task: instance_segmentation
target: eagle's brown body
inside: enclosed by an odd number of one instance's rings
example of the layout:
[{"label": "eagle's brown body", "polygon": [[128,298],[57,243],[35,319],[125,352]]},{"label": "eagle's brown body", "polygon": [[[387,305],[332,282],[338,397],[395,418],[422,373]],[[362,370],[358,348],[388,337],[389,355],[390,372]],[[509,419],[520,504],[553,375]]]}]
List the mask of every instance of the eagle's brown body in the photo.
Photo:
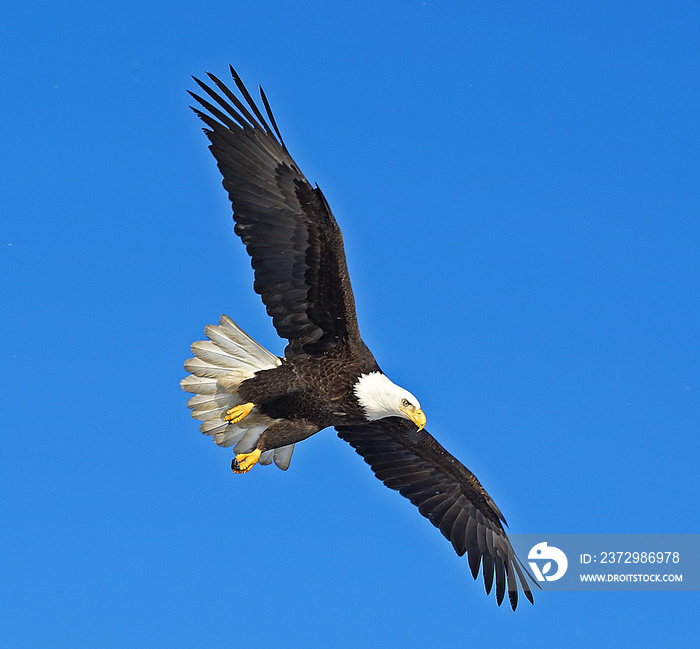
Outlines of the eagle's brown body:
[{"label": "eagle's brown body", "polygon": [[360,354],[347,343],[336,346],[321,356],[300,356],[282,360],[281,366],[272,369],[259,371],[252,377],[241,383],[238,393],[242,400],[257,404],[259,411],[270,418],[282,420],[271,425],[262,435],[256,446],[264,451],[299,442],[326,427],[365,423],[366,419],[352,388],[362,374],[379,371],[379,367],[369,351]]}]

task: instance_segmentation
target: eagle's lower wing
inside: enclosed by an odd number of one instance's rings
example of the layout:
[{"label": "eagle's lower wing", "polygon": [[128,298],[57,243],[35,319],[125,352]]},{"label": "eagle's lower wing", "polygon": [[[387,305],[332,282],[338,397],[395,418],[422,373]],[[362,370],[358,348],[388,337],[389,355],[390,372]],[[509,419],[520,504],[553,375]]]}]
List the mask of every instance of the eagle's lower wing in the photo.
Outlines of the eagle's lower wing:
[{"label": "eagle's lower wing", "polygon": [[311,186],[288,153],[262,90],[261,94],[271,128],[232,67],[232,76],[240,94],[240,99],[215,76],[208,75],[217,89],[195,79],[209,99],[190,93],[207,112],[193,109],[207,126],[204,130],[210,141],[210,149],[216,159],[233,208],[236,232],[247,247],[255,273],[255,291],[260,294],[278,334],[289,341],[287,356],[301,353],[320,354],[345,338],[354,337],[359,341],[354,301],[348,274],[341,232],[320,190]]},{"label": "eagle's lower wing", "polygon": [[487,594],[490,593],[495,577],[497,603],[500,605],[507,589],[511,606],[515,611],[519,587],[531,603],[533,598],[528,579],[532,578],[516,556],[504,530],[505,520],[499,510],[473,474],[448,452],[426,431],[418,431],[413,423],[397,418],[387,418],[364,425],[337,427],[339,437],[351,444],[370,466],[377,477],[388,487],[396,490],[418,507],[420,513],[433,523],[451,543],[459,556],[467,553],[472,574],[476,580],[481,564]]}]

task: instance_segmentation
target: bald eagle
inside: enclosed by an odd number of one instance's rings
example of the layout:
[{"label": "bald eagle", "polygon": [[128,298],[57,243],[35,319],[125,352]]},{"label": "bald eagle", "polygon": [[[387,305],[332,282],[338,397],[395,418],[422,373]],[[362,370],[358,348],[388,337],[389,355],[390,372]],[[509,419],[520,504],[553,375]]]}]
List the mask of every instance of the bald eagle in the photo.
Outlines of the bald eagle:
[{"label": "bald eagle", "polygon": [[254,271],[254,290],[260,295],[279,337],[288,340],[282,359],[264,349],[224,314],[218,324],[205,327],[206,340],[192,344],[193,357],[184,364],[190,375],[180,382],[183,389],[195,395],[187,402],[193,417],[203,422],[199,428],[221,446],[234,448],[233,472],[245,473],[258,463],[288,468],[295,444],[330,426],[362,456],[382,483],[409,499],[451,543],[459,556],[466,554],[475,580],[481,567],[487,595],[495,582],[496,599],[500,606],[507,589],[512,609],[516,609],[519,588],[532,603],[529,573],[516,556],[504,530],[505,518],[474,475],[425,431],[426,418],[417,397],[387,378],[360,336],[341,232],[321,189],[310,185],[291,157],[283,141],[264,92],[260,89],[267,120],[236,73],[230,68],[239,96],[212,74],[208,75],[213,85],[194,79],[208,98],[190,92],[200,107],[193,109],[202,121],[232,206],[236,233],[246,246]]}]

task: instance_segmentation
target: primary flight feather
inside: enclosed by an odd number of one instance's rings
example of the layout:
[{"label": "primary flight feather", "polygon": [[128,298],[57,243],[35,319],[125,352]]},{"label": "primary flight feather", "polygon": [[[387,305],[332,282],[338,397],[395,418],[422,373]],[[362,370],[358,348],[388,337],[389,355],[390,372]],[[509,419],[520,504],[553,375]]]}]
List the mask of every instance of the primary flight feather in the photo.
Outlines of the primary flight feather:
[{"label": "primary flight feather", "polygon": [[530,575],[515,555],[504,530],[504,517],[473,474],[449,453],[424,429],[426,418],[416,397],[387,378],[360,336],[341,232],[321,190],[308,182],[287,151],[262,88],[261,95],[267,120],[232,67],[231,73],[240,97],[210,73],[211,85],[195,80],[205,95],[191,94],[201,107],[194,109],[201,120],[233,207],[235,231],[246,246],[255,273],[254,289],[261,297],[279,335],[288,342],[282,359],[264,349],[224,315],[218,324],[205,327],[207,340],[192,344],[193,357],[184,364],[190,374],[181,383],[183,389],[196,395],[187,402],[203,433],[212,436],[218,445],[234,447],[233,472],[245,473],[258,463],[288,468],[295,444],[330,426],[361,455],[384,484],[405,496],[443,533],[460,556],[466,553],[474,578],[482,570],[487,594],[494,583],[499,606],[507,590],[511,606],[515,610],[520,589],[532,603]]}]

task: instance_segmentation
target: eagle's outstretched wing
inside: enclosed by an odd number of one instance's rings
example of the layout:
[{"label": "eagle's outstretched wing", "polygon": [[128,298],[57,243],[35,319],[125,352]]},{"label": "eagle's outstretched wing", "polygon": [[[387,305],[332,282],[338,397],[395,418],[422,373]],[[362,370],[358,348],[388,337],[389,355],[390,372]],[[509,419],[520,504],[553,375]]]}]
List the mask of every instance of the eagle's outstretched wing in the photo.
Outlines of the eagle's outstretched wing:
[{"label": "eagle's outstretched wing", "polygon": [[262,89],[261,96],[271,127],[232,67],[231,74],[240,94],[240,99],[214,75],[208,74],[215,88],[195,79],[209,99],[190,93],[206,112],[192,108],[207,126],[204,130],[211,143],[210,148],[216,160],[232,205],[236,232],[246,245],[255,273],[254,290],[260,294],[278,334],[290,341],[285,355],[321,354],[342,340],[350,338],[360,345],[354,299],[348,274],[341,232],[320,189],[312,187],[292,159],[284,144]]},{"label": "eagle's outstretched wing", "polygon": [[364,425],[337,427],[339,437],[351,444],[370,466],[376,476],[388,487],[396,490],[418,507],[420,513],[433,523],[451,543],[459,556],[467,553],[469,565],[476,580],[481,565],[487,595],[491,590],[495,578],[497,602],[500,606],[507,589],[511,607],[516,610],[519,588],[532,604],[533,598],[529,581],[535,582],[515,554],[504,530],[505,518],[474,475],[445,449],[425,430],[419,431],[411,422],[397,418],[386,418]]}]

